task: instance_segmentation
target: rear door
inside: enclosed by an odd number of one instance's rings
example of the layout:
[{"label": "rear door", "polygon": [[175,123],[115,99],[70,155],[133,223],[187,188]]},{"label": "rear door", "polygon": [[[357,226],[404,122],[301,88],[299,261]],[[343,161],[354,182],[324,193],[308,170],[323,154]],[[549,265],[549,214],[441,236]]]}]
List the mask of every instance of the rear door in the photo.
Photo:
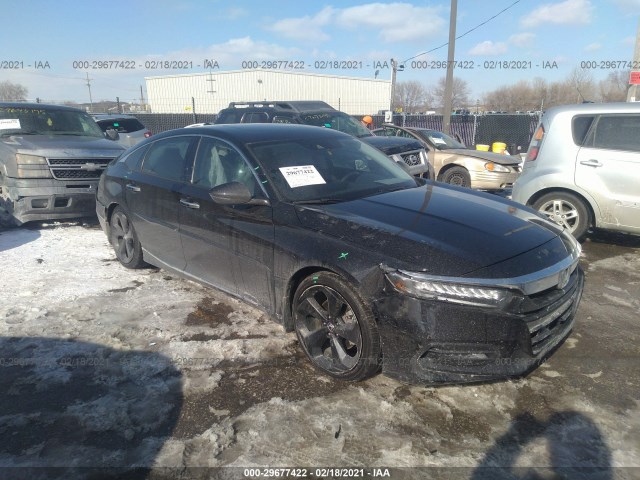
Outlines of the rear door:
[{"label": "rear door", "polygon": [[590,192],[597,203],[602,217],[597,223],[599,227],[623,227],[640,232],[640,114],[613,114],[598,116],[576,157],[575,184],[585,190]]},{"label": "rear door", "polygon": [[141,243],[146,251],[169,266],[182,271],[186,264],[179,234],[180,195],[186,180],[190,175],[190,168],[197,136],[176,136],[162,139],[152,143],[144,158],[140,171],[132,172],[125,180],[125,190],[126,202]]}]

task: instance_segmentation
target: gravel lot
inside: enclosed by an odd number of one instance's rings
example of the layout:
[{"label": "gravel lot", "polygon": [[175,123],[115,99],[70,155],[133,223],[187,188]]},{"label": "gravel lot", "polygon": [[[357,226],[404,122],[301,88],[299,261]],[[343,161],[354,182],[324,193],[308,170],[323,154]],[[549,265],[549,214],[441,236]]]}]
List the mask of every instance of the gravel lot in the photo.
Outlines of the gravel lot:
[{"label": "gravel lot", "polygon": [[307,467],[307,476],[337,477],[340,471],[316,471],[316,467],[355,467],[369,478],[389,467],[391,478],[567,478],[640,479],[640,237],[594,233],[583,245],[582,263],[588,277],[574,332],[549,360],[526,378],[480,385],[435,387],[409,386],[380,375],[360,384],[339,383],[316,372],[302,355],[294,333],[287,333],[260,311],[223,294],[154,268],[132,271],[121,267],[96,223],[37,224],[0,232],[0,335],[0,478],[94,478],[95,473],[133,478],[247,478],[245,468],[212,469],[195,467]]}]

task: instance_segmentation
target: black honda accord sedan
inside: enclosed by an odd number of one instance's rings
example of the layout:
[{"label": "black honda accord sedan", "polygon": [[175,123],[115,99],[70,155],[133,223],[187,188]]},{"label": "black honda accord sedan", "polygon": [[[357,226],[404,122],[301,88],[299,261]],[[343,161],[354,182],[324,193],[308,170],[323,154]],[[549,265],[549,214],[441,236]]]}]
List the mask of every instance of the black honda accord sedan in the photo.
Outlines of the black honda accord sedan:
[{"label": "black honda accord sedan", "polygon": [[329,129],[296,125],[249,124],[211,126],[168,131],[145,140],[111,163],[100,179],[97,197],[97,214],[121,264],[132,269],[151,263],[241,298],[265,310],[288,330],[295,330],[301,345],[314,366],[335,378],[359,381],[378,372],[412,383],[473,382],[523,375],[537,366],[570,333],[583,288],[583,273],[578,264],[580,248],[573,237],[526,207],[501,198],[410,176],[381,152],[355,138]]}]

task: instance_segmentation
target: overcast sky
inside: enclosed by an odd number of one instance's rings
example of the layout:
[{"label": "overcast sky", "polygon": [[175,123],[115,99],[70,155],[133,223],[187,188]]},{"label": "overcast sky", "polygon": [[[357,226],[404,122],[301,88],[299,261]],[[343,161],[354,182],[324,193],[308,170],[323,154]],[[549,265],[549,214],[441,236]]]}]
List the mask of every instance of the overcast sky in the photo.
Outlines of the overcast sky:
[{"label": "overcast sky", "polygon": [[[391,79],[390,58],[404,62],[405,70],[398,73],[398,81],[419,80],[429,87],[445,74],[442,62],[447,60],[447,46],[435,49],[448,41],[450,1],[377,2],[349,1],[312,2],[308,1],[136,0],[113,0],[109,2],[25,0],[4,5],[0,33],[0,78],[26,85],[29,99],[89,101],[86,74],[90,79],[93,100],[137,101],[146,76],[239,70],[257,65],[280,68],[296,67],[296,71],[363,77]],[[500,86],[510,84],[539,76],[551,81],[565,78],[575,66],[588,67],[596,80],[619,68],[628,70],[633,57],[640,7],[640,0],[569,0],[544,2],[531,0],[458,0],[457,36],[477,27],[456,42],[456,61],[462,66],[454,74],[470,83],[473,98]]]}]

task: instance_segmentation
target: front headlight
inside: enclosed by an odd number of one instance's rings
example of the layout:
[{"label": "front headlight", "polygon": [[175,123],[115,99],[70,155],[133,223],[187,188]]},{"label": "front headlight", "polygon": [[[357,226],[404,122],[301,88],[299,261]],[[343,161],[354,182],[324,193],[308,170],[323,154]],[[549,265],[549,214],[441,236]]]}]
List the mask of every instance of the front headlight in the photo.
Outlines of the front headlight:
[{"label": "front headlight", "polygon": [[509,168],[506,167],[502,165],[492,162],[488,162],[484,164],[484,168],[489,171],[494,172],[508,173],[510,172]]},{"label": "front headlight", "polygon": [[52,178],[52,176],[45,157],[19,153],[16,154],[17,172],[17,178]]},{"label": "front headlight", "polygon": [[499,308],[505,306],[514,297],[514,293],[508,289],[476,284],[466,284],[463,279],[446,279],[415,272],[397,271],[386,271],[386,277],[398,292],[420,298],[476,306],[481,306],[493,308]]},{"label": "front headlight", "polygon": [[16,163],[20,165],[46,165],[47,162],[45,157],[33,155],[17,153],[16,156]]}]

